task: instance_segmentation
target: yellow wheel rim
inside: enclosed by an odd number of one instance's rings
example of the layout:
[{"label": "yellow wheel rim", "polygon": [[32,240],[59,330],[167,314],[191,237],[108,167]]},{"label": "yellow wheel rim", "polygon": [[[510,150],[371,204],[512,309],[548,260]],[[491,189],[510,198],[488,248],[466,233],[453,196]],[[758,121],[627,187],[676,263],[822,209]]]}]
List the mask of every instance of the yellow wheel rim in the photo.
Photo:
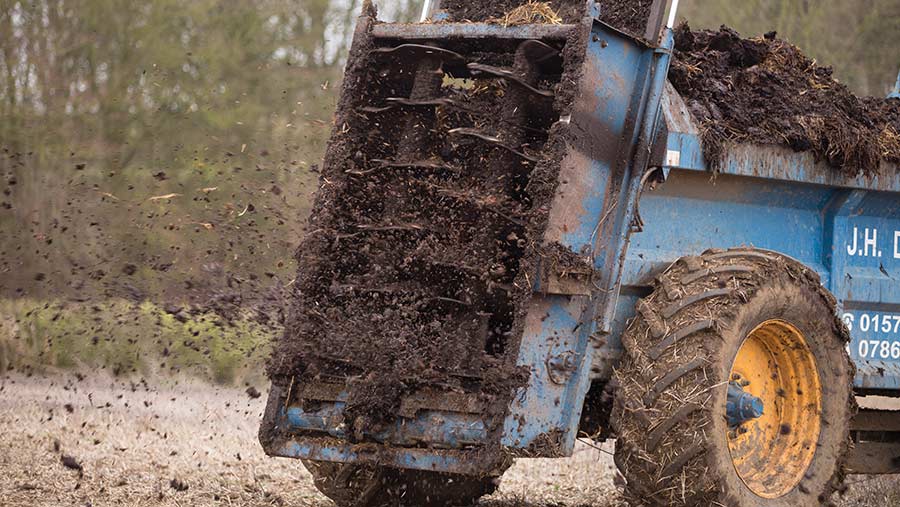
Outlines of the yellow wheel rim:
[{"label": "yellow wheel rim", "polygon": [[735,470],[748,488],[760,497],[772,499],[784,496],[799,484],[813,459],[821,428],[821,386],[815,360],[802,333],[790,323],[779,320],[769,320],[756,327],[744,341],[734,360],[731,380],[740,383],[744,390],[762,401],[764,408],[763,415],[728,430],[727,439]]}]

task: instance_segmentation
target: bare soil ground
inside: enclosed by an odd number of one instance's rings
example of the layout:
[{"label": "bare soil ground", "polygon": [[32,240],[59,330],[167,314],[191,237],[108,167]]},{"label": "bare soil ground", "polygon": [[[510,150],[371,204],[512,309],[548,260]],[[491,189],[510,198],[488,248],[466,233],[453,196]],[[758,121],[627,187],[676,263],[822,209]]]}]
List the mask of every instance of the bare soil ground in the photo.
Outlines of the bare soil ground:
[{"label": "bare soil ground", "polygon": [[[0,502],[5,506],[94,506],[117,505],[142,506],[204,506],[211,505],[328,507],[333,504],[317,493],[308,474],[297,461],[267,458],[255,438],[266,396],[251,399],[243,389],[218,388],[191,381],[148,386],[104,378],[79,380],[73,375],[28,378],[13,375],[0,378]],[[485,507],[618,507],[623,505],[614,482],[615,473],[610,454],[611,444],[605,444],[602,451],[580,444],[575,457],[565,460],[522,460],[505,475],[500,492],[482,502]],[[899,505],[900,485],[895,478],[850,477],[851,491],[839,502],[839,506]],[[82,471],[63,465],[63,456],[73,458]]]}]

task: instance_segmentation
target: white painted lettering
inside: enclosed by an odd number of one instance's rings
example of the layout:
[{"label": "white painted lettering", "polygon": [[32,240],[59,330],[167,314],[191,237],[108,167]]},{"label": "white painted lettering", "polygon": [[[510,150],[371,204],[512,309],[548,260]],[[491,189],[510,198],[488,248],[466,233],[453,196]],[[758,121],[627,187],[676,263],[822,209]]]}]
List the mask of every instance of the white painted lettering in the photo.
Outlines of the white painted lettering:
[{"label": "white painted lettering", "polygon": [[877,229],[871,229],[865,228],[864,252],[863,256],[871,256],[873,257],[878,256],[877,243]]},{"label": "white painted lettering", "polygon": [[858,249],[858,230],[855,226],[853,229],[853,238],[852,245],[847,245],[847,252],[849,256],[856,256]]},{"label": "white painted lettering", "polygon": [[896,259],[900,259],[900,231],[895,231],[894,244],[894,258]]}]

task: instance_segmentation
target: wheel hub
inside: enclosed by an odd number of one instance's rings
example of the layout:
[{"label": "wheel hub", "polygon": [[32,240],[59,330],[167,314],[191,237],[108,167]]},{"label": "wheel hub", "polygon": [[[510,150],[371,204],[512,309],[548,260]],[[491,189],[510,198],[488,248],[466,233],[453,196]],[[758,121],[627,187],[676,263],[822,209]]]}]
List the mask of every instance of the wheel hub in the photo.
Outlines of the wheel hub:
[{"label": "wheel hub", "polygon": [[729,385],[726,409],[729,426],[733,428],[738,427],[746,422],[756,419],[764,415],[764,406],[762,400],[745,391],[740,383],[736,381],[732,381]]}]

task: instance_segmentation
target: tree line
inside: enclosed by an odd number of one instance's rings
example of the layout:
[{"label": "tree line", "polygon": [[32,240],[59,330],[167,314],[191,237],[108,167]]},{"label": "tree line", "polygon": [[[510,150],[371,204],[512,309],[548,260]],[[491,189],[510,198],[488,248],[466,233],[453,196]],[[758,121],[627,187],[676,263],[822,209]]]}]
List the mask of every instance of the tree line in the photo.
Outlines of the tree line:
[{"label": "tree line", "polygon": [[[328,136],[342,69],[361,0],[155,0],[149,3],[118,0],[0,0],[0,170],[4,195],[0,195],[0,296],[37,298],[105,295],[176,299],[253,279],[274,279],[288,285],[293,275],[292,251],[301,234],[317,179],[316,169]],[[891,87],[900,63],[900,0],[744,0],[684,0],[681,13],[695,29],[728,24],[749,36],[775,30],[824,64],[833,65],[839,78],[860,94],[882,95]],[[400,20],[416,19],[422,0],[383,2],[382,17]]]}]

